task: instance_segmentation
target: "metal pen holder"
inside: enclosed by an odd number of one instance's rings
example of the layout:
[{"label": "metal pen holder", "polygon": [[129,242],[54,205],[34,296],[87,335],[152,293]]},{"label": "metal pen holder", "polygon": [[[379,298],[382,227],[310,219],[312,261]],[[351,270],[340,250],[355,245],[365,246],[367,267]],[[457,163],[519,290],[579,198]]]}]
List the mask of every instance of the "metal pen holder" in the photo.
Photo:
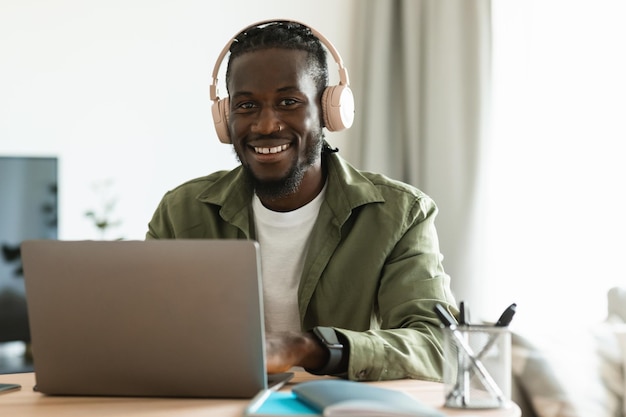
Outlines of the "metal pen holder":
[{"label": "metal pen holder", "polygon": [[511,392],[511,335],[508,327],[502,327],[482,325],[461,325],[444,328],[444,370],[445,406],[452,408],[471,408],[475,409],[504,408],[509,407]]}]

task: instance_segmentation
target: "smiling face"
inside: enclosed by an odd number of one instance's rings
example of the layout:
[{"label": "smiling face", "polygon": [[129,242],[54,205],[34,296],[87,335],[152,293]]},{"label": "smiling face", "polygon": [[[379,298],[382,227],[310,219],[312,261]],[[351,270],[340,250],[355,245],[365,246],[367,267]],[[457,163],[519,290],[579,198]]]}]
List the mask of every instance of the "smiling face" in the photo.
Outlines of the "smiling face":
[{"label": "smiling face", "polygon": [[234,58],[231,64],[231,73],[228,87],[230,100],[229,119],[230,136],[236,153],[242,165],[253,180],[257,195],[268,208],[283,211],[296,209],[312,200],[323,187],[323,176],[321,166],[321,151],[323,139],[319,99],[320,95],[309,65],[307,52],[301,50],[272,48],[249,52]]}]

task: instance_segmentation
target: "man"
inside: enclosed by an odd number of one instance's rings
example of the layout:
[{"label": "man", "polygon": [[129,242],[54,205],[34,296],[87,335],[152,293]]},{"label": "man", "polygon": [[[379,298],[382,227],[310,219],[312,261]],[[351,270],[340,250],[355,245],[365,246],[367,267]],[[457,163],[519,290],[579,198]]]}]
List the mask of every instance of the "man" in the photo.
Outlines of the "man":
[{"label": "man", "polygon": [[229,172],[218,172],[188,182],[165,194],[150,223],[147,238],[255,239],[260,244],[267,339],[267,372],[282,372],[298,365],[314,373],[340,375],[355,380],[413,378],[440,380],[442,371],[441,330],[433,308],[436,302],[455,310],[447,276],[442,266],[434,220],[438,210],[431,199],[415,188],[380,175],[358,171],[341,158],[325,141],[323,92],[328,86],[326,51],[313,30],[296,22],[268,22],[242,31],[231,44],[226,79],[229,98],[226,104],[227,140],[231,140],[241,165]]}]

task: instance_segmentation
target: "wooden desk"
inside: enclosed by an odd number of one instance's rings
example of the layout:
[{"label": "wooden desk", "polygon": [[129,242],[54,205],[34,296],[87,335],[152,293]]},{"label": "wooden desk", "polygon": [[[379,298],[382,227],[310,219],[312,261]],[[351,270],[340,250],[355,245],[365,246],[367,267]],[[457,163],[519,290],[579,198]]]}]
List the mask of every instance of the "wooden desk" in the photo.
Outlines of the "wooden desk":
[{"label": "wooden desk", "polygon": [[[248,400],[218,399],[137,398],[133,397],[78,397],[46,396],[31,390],[35,383],[34,373],[0,375],[0,383],[17,383],[23,386],[21,390],[0,395],[0,412],[1,416],[30,417],[43,416],[47,417],[122,416],[126,417],[139,416],[157,417],[161,416],[208,417],[214,416],[225,417],[241,417]],[[405,391],[427,404],[440,408],[449,416],[483,417],[521,417],[521,410],[513,403],[510,408],[494,410],[456,410],[443,408],[443,385],[438,383],[413,380],[399,380],[370,383],[378,386]],[[319,378],[304,372],[297,372],[291,384]],[[289,385],[284,389],[290,389]]]}]

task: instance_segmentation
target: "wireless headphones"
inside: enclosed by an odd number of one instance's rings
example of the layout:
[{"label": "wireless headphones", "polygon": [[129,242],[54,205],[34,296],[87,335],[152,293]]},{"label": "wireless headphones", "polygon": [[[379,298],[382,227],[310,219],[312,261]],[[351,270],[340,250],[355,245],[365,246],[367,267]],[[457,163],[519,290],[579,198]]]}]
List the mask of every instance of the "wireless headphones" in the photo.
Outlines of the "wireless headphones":
[{"label": "wireless headphones", "polygon": [[320,41],[332,55],[339,68],[340,81],[338,85],[325,87],[322,97],[322,110],[324,125],[329,131],[340,131],[348,128],[352,125],[354,118],[354,98],[349,86],[349,78],[347,70],[343,65],[342,59],[338,52],[329,40],[308,25],[292,20],[267,20],[250,25],[239,32],[222,50],[215,64],[212,76],[212,83],[210,87],[210,98],[213,103],[211,110],[215,127],[219,140],[223,143],[232,143],[228,129],[229,107],[229,97],[219,99],[217,88],[217,76],[224,58],[229,51],[232,44],[240,34],[255,27],[273,23],[286,22],[296,23],[307,27]]}]

